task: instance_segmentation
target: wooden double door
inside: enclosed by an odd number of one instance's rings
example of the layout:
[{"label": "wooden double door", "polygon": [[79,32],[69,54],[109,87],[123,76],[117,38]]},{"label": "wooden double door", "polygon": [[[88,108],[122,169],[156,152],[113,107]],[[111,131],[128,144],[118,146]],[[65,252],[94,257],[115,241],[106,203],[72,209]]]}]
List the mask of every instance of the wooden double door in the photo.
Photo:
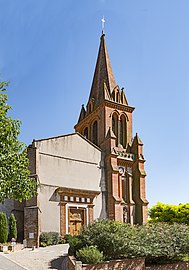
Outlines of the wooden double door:
[{"label": "wooden double door", "polygon": [[78,207],[69,207],[68,212],[68,222],[69,234],[74,235],[78,235],[84,224],[85,226],[86,222],[86,208]]}]

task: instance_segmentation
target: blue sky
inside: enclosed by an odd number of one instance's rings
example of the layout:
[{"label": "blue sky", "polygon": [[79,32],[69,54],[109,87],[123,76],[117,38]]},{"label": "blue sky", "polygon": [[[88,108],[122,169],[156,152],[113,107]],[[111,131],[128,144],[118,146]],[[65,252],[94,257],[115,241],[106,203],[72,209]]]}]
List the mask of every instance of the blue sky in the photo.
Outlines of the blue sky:
[{"label": "blue sky", "polygon": [[136,108],[133,114],[133,135],[137,132],[144,143],[144,152],[146,160],[147,182],[147,197],[152,206],[158,201],[175,204],[189,202],[188,152],[189,122],[189,0],[183,0],[93,0],[80,0],[76,1],[68,0],[0,0],[0,79],[10,81],[10,86],[8,90],[9,102],[13,108],[11,116],[16,119],[21,119],[22,123],[20,139],[28,145],[34,139],[49,137],[74,132],[73,128],[77,121],[82,104],[87,102],[94,71],[101,33],[101,19],[104,14],[106,20],[105,27],[106,41],[112,66],[117,84],[125,89],[129,104]]}]

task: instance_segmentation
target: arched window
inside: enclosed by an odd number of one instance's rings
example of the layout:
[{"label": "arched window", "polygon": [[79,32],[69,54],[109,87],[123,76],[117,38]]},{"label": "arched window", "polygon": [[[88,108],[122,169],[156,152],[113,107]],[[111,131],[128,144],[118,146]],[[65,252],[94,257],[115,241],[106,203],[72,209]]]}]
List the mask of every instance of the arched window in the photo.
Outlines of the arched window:
[{"label": "arched window", "polygon": [[84,130],[84,134],[83,134],[85,138],[89,139],[88,138],[88,128],[87,126]]},{"label": "arched window", "polygon": [[112,117],[112,130],[114,133],[116,137],[116,145],[118,142],[118,118],[116,113],[114,113]]},{"label": "arched window", "polygon": [[124,115],[122,115],[120,121],[120,144],[124,147],[126,147],[126,143],[127,139],[126,134],[126,119]]},{"label": "arched window", "polygon": [[120,143],[123,147],[123,134],[124,130],[122,129],[124,129],[123,125],[123,121],[121,119],[120,124]]},{"label": "arched window", "polygon": [[98,145],[98,124],[96,120],[93,124],[92,129],[92,140],[94,144]]},{"label": "arched window", "polygon": [[93,112],[92,111],[92,103],[90,103],[89,106],[89,113]]},{"label": "arched window", "polygon": [[112,94],[113,101],[115,101],[115,91],[113,91]]},{"label": "arched window", "polygon": [[119,91],[117,91],[116,96],[116,102],[119,102]]}]

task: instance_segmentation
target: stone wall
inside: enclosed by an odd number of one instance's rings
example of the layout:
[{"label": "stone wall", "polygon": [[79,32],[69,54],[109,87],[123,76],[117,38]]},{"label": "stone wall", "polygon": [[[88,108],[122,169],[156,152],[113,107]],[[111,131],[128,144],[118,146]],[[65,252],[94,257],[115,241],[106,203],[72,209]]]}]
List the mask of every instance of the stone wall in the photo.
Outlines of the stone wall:
[{"label": "stone wall", "polygon": [[24,220],[25,224],[24,229],[24,237],[27,241],[27,247],[32,247],[34,246],[39,247],[39,210],[37,206],[32,206],[34,207],[25,207],[24,212]]},{"label": "stone wall", "polygon": [[161,265],[146,267],[146,270],[189,270],[189,262],[177,262],[179,263],[169,264]]},{"label": "stone wall", "polygon": [[82,262],[74,260],[76,258],[72,256],[68,256],[68,270],[189,270],[189,262],[179,262],[171,264],[160,265],[145,267],[145,259],[141,258],[128,259],[111,261],[107,262],[104,262],[96,264],[82,264]]},{"label": "stone wall", "polygon": [[145,260],[142,258],[138,258],[121,260],[109,261],[96,264],[89,264],[85,265],[80,262],[75,261],[74,258],[75,257],[69,256],[68,259],[68,269],[71,270],[113,270],[145,270]]},{"label": "stone wall", "polygon": [[115,261],[105,262],[94,265],[83,265],[82,269],[85,270],[111,270],[145,270],[145,260],[141,258],[137,258],[133,259],[117,260]]}]

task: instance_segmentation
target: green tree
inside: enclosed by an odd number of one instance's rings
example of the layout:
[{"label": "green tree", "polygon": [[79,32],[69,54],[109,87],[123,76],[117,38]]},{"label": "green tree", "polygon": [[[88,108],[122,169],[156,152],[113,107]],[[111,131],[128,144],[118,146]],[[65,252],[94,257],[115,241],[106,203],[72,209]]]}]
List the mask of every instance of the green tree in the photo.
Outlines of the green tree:
[{"label": "green tree", "polygon": [[14,215],[15,214],[11,214],[11,216],[9,218],[9,239],[11,240],[13,237],[16,241],[17,237],[17,228],[16,219]]},{"label": "green tree", "polygon": [[0,243],[4,243],[7,242],[8,236],[8,224],[6,214],[2,212],[0,212]]},{"label": "green tree", "polygon": [[30,173],[28,167],[28,162],[26,146],[18,140],[18,136],[20,133],[20,128],[21,122],[18,120],[14,120],[7,114],[11,108],[7,103],[8,97],[6,93],[7,82],[0,82],[0,202],[2,202],[6,199],[15,199],[19,201],[30,198],[36,194],[37,185],[35,179],[30,178]]},{"label": "green tree", "polygon": [[157,204],[149,209],[149,212],[150,222],[163,222],[174,223],[174,222],[178,223],[182,223],[189,224],[189,203],[185,204],[174,205],[168,204],[164,204],[160,202],[157,203]]}]

